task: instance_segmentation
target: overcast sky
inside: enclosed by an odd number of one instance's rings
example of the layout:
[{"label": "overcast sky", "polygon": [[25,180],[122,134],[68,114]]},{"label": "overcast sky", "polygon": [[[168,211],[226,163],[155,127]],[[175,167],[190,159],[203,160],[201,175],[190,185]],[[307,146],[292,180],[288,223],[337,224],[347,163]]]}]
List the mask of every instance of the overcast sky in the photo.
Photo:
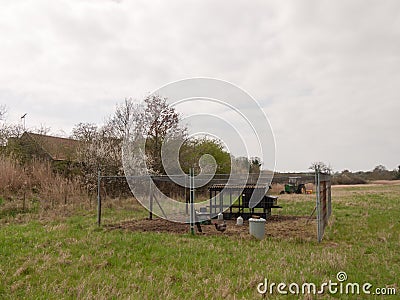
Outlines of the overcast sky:
[{"label": "overcast sky", "polygon": [[75,123],[82,122],[101,123],[125,97],[141,98],[169,82],[191,77],[211,77],[226,80],[244,89],[258,101],[269,118],[276,138],[276,168],[281,171],[306,170],[313,161],[323,161],[332,165],[335,170],[368,170],[381,163],[391,170],[400,164],[399,112],[400,106],[400,1],[298,1],[172,1],[110,1],[106,0],[44,1],[0,0],[0,105],[5,104],[9,110],[7,122],[19,122],[22,115],[27,112],[26,127],[46,125],[56,132],[63,130],[68,134]]}]

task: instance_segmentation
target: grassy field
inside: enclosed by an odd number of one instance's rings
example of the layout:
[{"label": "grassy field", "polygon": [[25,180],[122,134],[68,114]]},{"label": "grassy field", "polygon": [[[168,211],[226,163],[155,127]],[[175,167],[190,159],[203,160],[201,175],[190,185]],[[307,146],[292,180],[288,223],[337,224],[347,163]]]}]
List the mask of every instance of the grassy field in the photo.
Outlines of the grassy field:
[{"label": "grassy field", "polygon": [[[293,299],[349,298],[354,299],[373,298],[397,299],[400,292],[399,278],[400,264],[400,184],[333,188],[333,214],[322,243],[296,238],[267,238],[261,241],[245,238],[221,236],[196,236],[161,233],[144,233],[121,230],[108,230],[104,227],[97,228],[95,211],[78,211],[67,217],[39,218],[33,213],[18,214],[11,216],[0,213],[0,299],[49,299],[72,298],[99,299],[261,299],[256,287],[267,278],[269,282],[299,283],[312,282],[318,285],[329,280],[337,283],[336,274],[340,271],[347,272],[348,282],[372,283],[371,294],[377,288],[396,288],[397,296],[355,295],[294,295]],[[313,195],[284,195],[278,199],[283,208],[273,212],[283,215],[309,215],[315,204]],[[146,212],[137,205],[126,209],[108,208],[105,204],[105,222],[111,222],[146,217]],[[270,299],[280,298],[275,289],[275,294],[266,296]],[[0,203],[0,211],[4,203]]]}]

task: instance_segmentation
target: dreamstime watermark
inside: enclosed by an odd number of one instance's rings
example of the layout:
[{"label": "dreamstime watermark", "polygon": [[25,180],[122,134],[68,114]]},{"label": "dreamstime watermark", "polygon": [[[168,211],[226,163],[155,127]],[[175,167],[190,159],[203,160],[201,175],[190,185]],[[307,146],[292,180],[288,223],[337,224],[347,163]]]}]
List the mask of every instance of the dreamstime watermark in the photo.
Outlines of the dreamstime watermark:
[{"label": "dreamstime watermark", "polygon": [[262,282],[257,285],[257,291],[261,294],[275,294],[275,293],[283,295],[290,294],[296,295],[303,294],[322,294],[326,293],[334,295],[336,294],[355,295],[396,295],[396,288],[392,287],[378,287],[374,288],[372,284],[368,282],[361,283],[353,282],[347,282],[348,277],[346,273],[342,271],[339,271],[336,276],[337,281],[328,280],[328,282],[324,282],[319,285],[311,282],[306,282],[301,284],[297,283],[289,283],[279,282],[281,283],[270,282],[267,278]]}]

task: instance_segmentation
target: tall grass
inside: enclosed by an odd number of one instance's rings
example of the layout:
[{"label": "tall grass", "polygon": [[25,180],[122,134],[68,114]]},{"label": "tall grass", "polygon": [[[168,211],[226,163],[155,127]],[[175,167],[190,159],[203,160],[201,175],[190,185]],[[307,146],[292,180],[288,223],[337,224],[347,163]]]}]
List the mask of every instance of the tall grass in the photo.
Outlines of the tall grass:
[{"label": "tall grass", "polygon": [[0,208],[0,216],[14,216],[18,213],[23,212],[34,211],[43,214],[62,211],[67,212],[72,209],[90,206],[90,200],[87,192],[81,185],[78,179],[69,179],[60,174],[54,172],[50,163],[42,161],[32,161],[30,164],[22,165],[10,157],[0,156],[0,196],[2,204]]}]

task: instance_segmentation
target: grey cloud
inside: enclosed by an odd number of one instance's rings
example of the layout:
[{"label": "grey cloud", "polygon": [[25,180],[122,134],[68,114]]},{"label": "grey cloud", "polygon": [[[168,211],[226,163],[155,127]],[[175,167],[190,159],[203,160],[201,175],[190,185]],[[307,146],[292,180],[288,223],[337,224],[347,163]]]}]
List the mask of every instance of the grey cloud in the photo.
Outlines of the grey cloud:
[{"label": "grey cloud", "polygon": [[38,125],[44,122],[55,130],[62,128],[67,130],[80,121],[102,122],[105,115],[112,112],[114,104],[126,97],[139,98],[166,83],[187,77],[206,76],[227,80],[242,87],[258,100],[270,118],[277,142],[277,167],[281,170],[305,170],[313,160],[322,160],[332,164],[335,169],[369,169],[381,162],[391,169],[399,165],[400,142],[394,138],[398,133],[397,115],[400,108],[398,98],[400,90],[400,4],[396,1],[160,1],[59,1],[42,0],[33,2],[27,1],[0,3],[0,32],[2,39],[0,50],[0,102],[10,107],[10,119],[18,120],[20,112],[30,112],[29,123]]}]

